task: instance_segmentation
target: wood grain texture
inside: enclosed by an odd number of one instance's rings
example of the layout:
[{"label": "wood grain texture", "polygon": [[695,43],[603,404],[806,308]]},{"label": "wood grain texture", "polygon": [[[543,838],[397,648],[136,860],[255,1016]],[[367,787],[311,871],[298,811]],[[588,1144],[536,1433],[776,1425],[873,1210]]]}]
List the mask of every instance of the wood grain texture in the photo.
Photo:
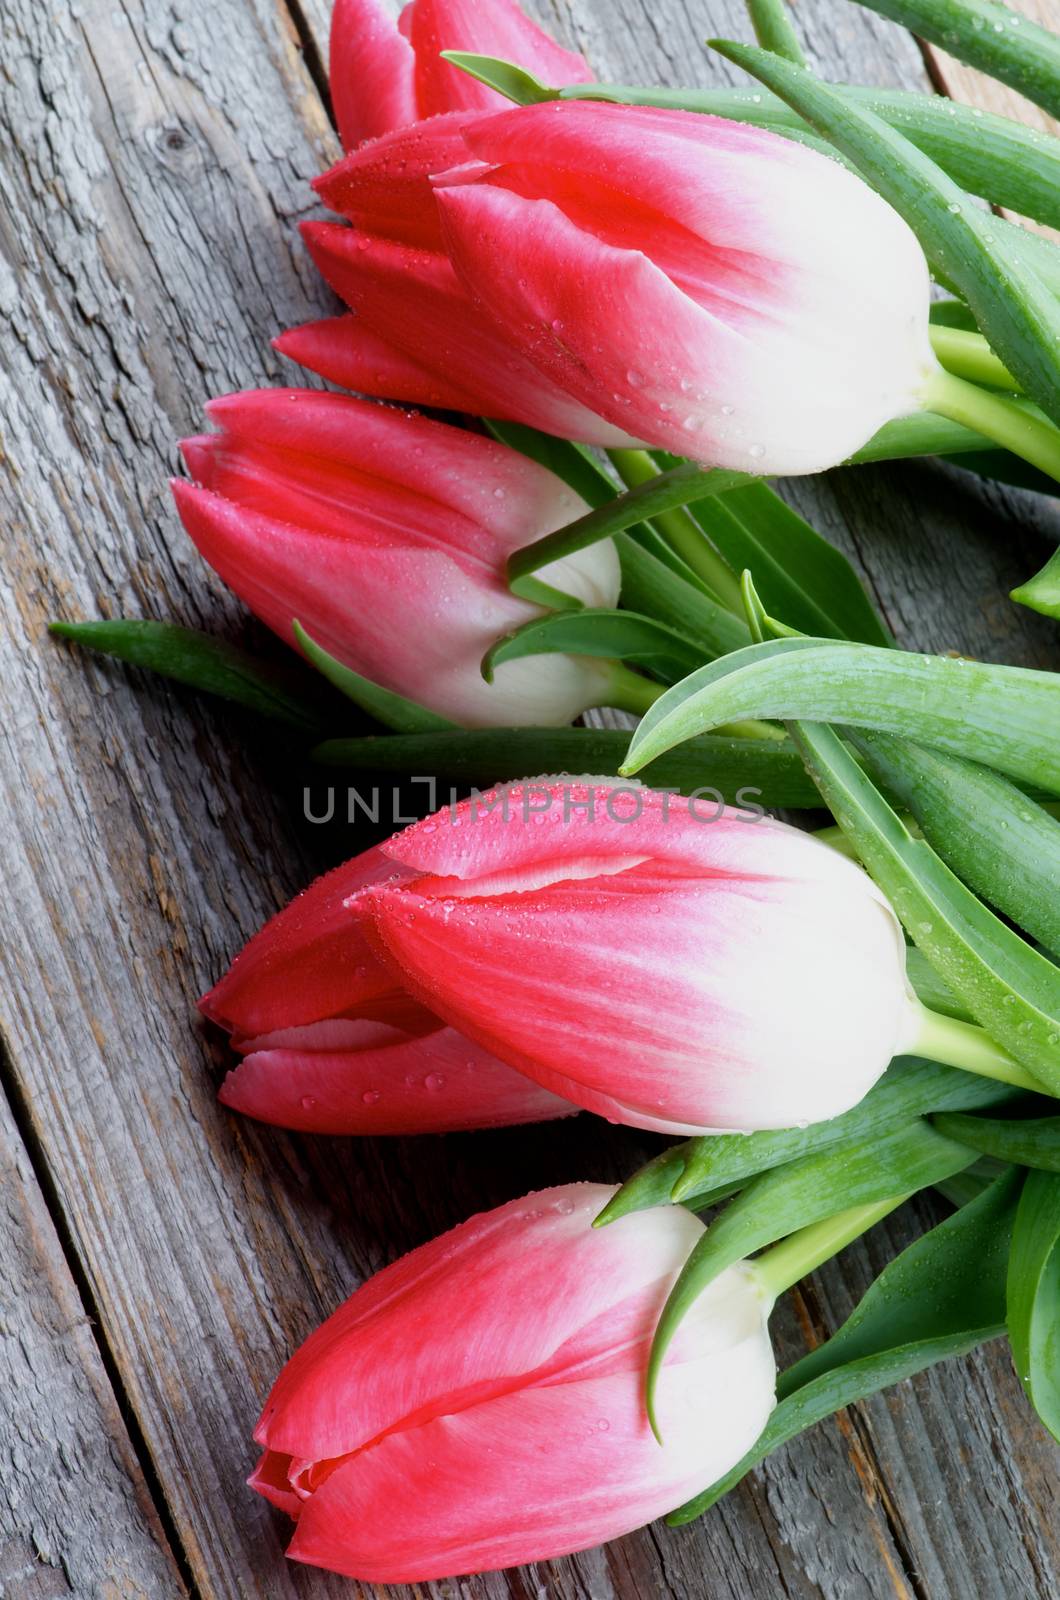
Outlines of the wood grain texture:
[{"label": "wood grain texture", "polygon": [[[283,1562],[286,1522],[243,1488],[256,1412],[281,1361],[366,1273],[472,1211],[550,1181],[621,1178],[658,1142],[592,1121],[485,1136],[356,1143],[292,1138],[233,1119],[213,1099],[225,1051],[193,1021],[192,1003],[258,923],[322,866],[367,841],[304,824],[300,761],[224,709],[49,643],[46,620],[116,611],[173,618],[262,642],[184,542],[164,489],[179,434],[196,429],[206,395],[293,378],[267,347],[276,329],[331,306],[297,241],[296,221],[313,209],[307,181],[337,150],[318,93],[325,1],[84,0],[68,8],[0,0],[5,42],[0,113],[8,154],[0,180],[0,303],[9,327],[0,354],[0,423],[4,443],[0,789],[12,846],[1,886],[0,1016],[16,1080],[69,1237],[199,1595],[214,1600],[357,1595],[361,1588]],[[1000,1351],[925,1376],[798,1441],[698,1525],[671,1532],[659,1526],[572,1560],[417,1590],[440,1600],[823,1597],[1047,1597],[1060,1586],[1053,1505],[1056,1457],[1036,1431]],[[903,642],[1024,663],[1055,662],[1048,625],[1004,600],[1006,589],[1039,565],[1057,531],[1053,507],[930,465],[837,474],[828,483],[791,485],[791,498],[857,560]],[[736,0],[703,11],[689,0],[541,0],[533,12],[613,79],[703,83],[737,78],[700,45],[706,31],[748,34]],[[817,64],[834,76],[928,87],[915,42],[852,4],[803,0],[796,13]],[[781,1310],[776,1331],[786,1358],[836,1322],[912,1221],[900,1217]],[[109,1593],[89,1570],[79,1594]]]},{"label": "wood grain texture", "polygon": [[4,1098],[0,1094],[0,1600],[64,1600],[92,1594],[115,1600],[165,1600],[185,1593],[104,1368],[85,1307],[72,1278],[43,1195]]}]

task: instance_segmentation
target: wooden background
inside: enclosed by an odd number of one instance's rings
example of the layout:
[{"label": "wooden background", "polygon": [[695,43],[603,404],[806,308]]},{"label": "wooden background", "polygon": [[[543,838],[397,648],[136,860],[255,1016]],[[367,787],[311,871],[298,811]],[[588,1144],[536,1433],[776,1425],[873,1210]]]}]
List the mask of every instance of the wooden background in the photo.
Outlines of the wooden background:
[{"label": "wooden background", "polygon": [[[0,763],[6,841],[1,879],[3,1069],[0,1126],[0,1597],[350,1598],[359,1587],[283,1561],[286,1521],[243,1488],[257,1409],[283,1359],[365,1274],[470,1212],[551,1180],[622,1177],[658,1142],[591,1120],[503,1134],[382,1142],[293,1138],[232,1118],[213,1099],[225,1052],[194,1021],[192,1003],[261,920],[353,841],[304,825],[299,767],[234,713],[48,641],[47,620],[123,613],[174,619],[262,642],[184,540],[166,493],[176,437],[198,429],[203,399],[241,386],[293,380],[267,343],[277,329],[330,308],[295,232],[313,205],[307,181],[338,152],[322,95],[327,0],[1,0],[0,437],[4,459]],[[650,1529],[569,1561],[420,1589],[438,1600],[610,1600],[614,1597],[969,1597],[1056,1596],[1060,1582],[1055,1453],[1026,1410],[1001,1345],[917,1379],[798,1440],[696,1526]],[[907,645],[1056,666],[1048,626],[1003,596],[1040,563],[1057,531],[1054,507],[927,465],[844,473],[790,492],[860,564],[893,628]],[[612,79],[707,83],[736,77],[700,45],[707,32],[748,37],[739,0],[536,0],[531,10]],[[815,66],[834,77],[982,96],[981,79],[921,53],[913,39],[845,0],[800,0],[796,14]],[[921,1216],[896,1218],[822,1274],[776,1318],[785,1359],[834,1326]]]}]

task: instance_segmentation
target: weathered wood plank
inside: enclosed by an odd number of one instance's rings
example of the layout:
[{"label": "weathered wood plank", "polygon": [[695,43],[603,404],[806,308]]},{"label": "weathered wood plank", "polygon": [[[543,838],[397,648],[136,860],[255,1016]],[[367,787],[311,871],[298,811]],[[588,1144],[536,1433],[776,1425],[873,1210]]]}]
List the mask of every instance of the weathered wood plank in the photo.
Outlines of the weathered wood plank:
[{"label": "weathered wood plank", "polygon": [[[238,629],[237,613],[183,543],[161,486],[176,435],[195,427],[206,394],[281,377],[266,341],[275,329],[329,304],[297,242],[293,224],[310,206],[307,179],[335,150],[289,14],[274,0],[202,8],[188,0],[101,0],[46,16],[28,0],[4,0],[6,55],[0,114],[15,153],[0,181],[0,303],[12,320],[0,377],[0,413],[12,478],[2,495],[11,546],[4,583],[2,792],[21,852],[2,882],[4,1029],[59,1200],[200,1592],[209,1597],[350,1595],[359,1589],[283,1563],[284,1523],[242,1488],[255,1410],[281,1360],[361,1275],[472,1210],[564,1176],[620,1177],[652,1143],[583,1118],[567,1127],[445,1140],[349,1143],[287,1138],[237,1122],[216,1108],[208,1062],[221,1053],[191,1025],[190,1003],[259,920],[309,877],[326,849],[299,820],[301,780],[295,764],[253,742],[235,717],[50,646],[41,635],[48,615],[88,616],[107,606]],[[1003,1360],[981,1363],[982,1414],[1010,1417],[1011,1446],[970,1421],[965,1477],[941,1498],[931,1466],[952,1461],[944,1409],[964,1421],[968,1367],[954,1367],[803,1441],[694,1529],[637,1534],[601,1553],[427,1592],[496,1600],[504,1596],[847,1596],[937,1593],[1007,1597],[1006,1566],[1042,1597],[1057,1586],[1056,1551],[1048,1548],[1050,1460],[1026,1424]],[[1021,501],[927,468],[857,476],[798,493],[838,542],[860,552],[893,623],[908,641],[1024,660],[1047,658],[1046,628],[998,597],[1042,555]],[[699,8],[622,0],[536,10],[610,76],[700,82],[727,78],[702,50]],[[799,10],[804,32],[833,76],[924,84],[916,46],[860,9],[821,0]],[[841,1270],[822,1275],[810,1325],[835,1322],[866,1259],[855,1251]],[[746,34],[739,7],[731,0],[710,15],[709,30]],[[803,1347],[793,1307],[778,1325],[788,1355]],[[961,1534],[979,1521],[989,1526],[969,1566]],[[298,13],[320,30],[322,0],[307,0]],[[910,1415],[909,1393],[925,1397],[922,1423]]]},{"label": "weathered wood plank", "polygon": [[173,1600],[187,1593],[163,1532],[93,1336],[93,1330],[6,1099],[0,1093],[0,1600],[64,1600],[95,1595],[124,1600]]}]

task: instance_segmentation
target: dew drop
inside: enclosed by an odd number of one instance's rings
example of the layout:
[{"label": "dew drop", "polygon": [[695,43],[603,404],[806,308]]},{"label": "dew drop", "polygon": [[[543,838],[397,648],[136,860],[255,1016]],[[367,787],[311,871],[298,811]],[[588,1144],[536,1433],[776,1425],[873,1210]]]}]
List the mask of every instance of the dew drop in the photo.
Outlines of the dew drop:
[{"label": "dew drop", "polygon": [[362,1102],[367,1106],[376,1104],[380,1098],[380,1091],[375,1089],[368,1089],[362,1093]]},{"label": "dew drop", "polygon": [[765,446],[761,444],[751,444],[748,454],[755,459],[759,459],[765,455]]},{"label": "dew drop", "polygon": [[311,1110],[316,1106],[317,1102],[315,1097],[308,1095],[301,1097],[301,1107],[306,1110]]},{"label": "dew drop", "polygon": [[437,1091],[444,1087],[446,1080],[443,1075],[436,1073],[432,1073],[427,1075],[424,1081],[424,1086],[431,1091]]}]

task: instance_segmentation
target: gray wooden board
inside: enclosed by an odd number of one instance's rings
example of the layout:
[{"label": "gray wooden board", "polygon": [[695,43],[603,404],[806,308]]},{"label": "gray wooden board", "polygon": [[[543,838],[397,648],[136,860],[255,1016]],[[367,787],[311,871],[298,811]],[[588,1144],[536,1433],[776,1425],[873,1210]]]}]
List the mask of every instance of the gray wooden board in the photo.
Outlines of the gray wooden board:
[{"label": "gray wooden board", "polygon": [[[47,619],[120,613],[175,618],[271,648],[193,555],[168,504],[175,438],[199,427],[203,399],[232,388],[297,379],[267,348],[275,330],[332,307],[298,242],[296,222],[314,209],[307,180],[337,152],[318,92],[325,5],[264,0],[84,0],[79,4],[0,0],[4,45],[0,106],[5,152],[0,180],[0,422],[4,449],[0,781],[8,837],[0,895],[3,1027],[9,1078],[102,1344],[184,1566],[202,1597],[351,1596],[359,1587],[284,1563],[285,1520],[244,1489],[255,1413],[282,1359],[363,1275],[471,1211],[552,1180],[622,1177],[658,1142],[584,1118],[564,1126],[439,1140],[352,1142],[292,1138],[233,1119],[213,1099],[226,1052],[193,1019],[193,1001],[260,921],[321,866],[365,842],[304,825],[300,763],[233,713],[46,640]],[[797,1441],[699,1524],[677,1531],[656,1527],[572,1560],[420,1590],[470,1600],[669,1595],[697,1600],[769,1596],[1050,1596],[1059,1588],[1054,1503],[1056,1456],[1028,1416],[1001,1349],[926,1375]],[[1040,503],[928,466],[836,475],[834,482],[792,485],[792,499],[857,560],[903,642],[1018,662],[1053,663],[1048,628],[1002,596],[1043,559],[1056,515]],[[699,46],[705,33],[748,34],[736,0],[710,9],[624,0],[557,1],[534,12],[614,78],[734,82]],[[101,1409],[113,1446],[84,1465],[127,1514],[128,1586],[108,1589],[103,1549],[79,1557],[75,1593],[180,1595],[89,1342],[64,1379]],[[841,0],[797,8],[817,63],[836,77],[926,86],[918,49],[906,35]],[[836,1322],[912,1220],[898,1218],[781,1310],[777,1337],[787,1359]],[[32,1548],[34,1526],[65,1526],[63,1474],[41,1474],[33,1522],[7,1532]],[[29,1318],[33,1370],[48,1372],[50,1337]]]}]

